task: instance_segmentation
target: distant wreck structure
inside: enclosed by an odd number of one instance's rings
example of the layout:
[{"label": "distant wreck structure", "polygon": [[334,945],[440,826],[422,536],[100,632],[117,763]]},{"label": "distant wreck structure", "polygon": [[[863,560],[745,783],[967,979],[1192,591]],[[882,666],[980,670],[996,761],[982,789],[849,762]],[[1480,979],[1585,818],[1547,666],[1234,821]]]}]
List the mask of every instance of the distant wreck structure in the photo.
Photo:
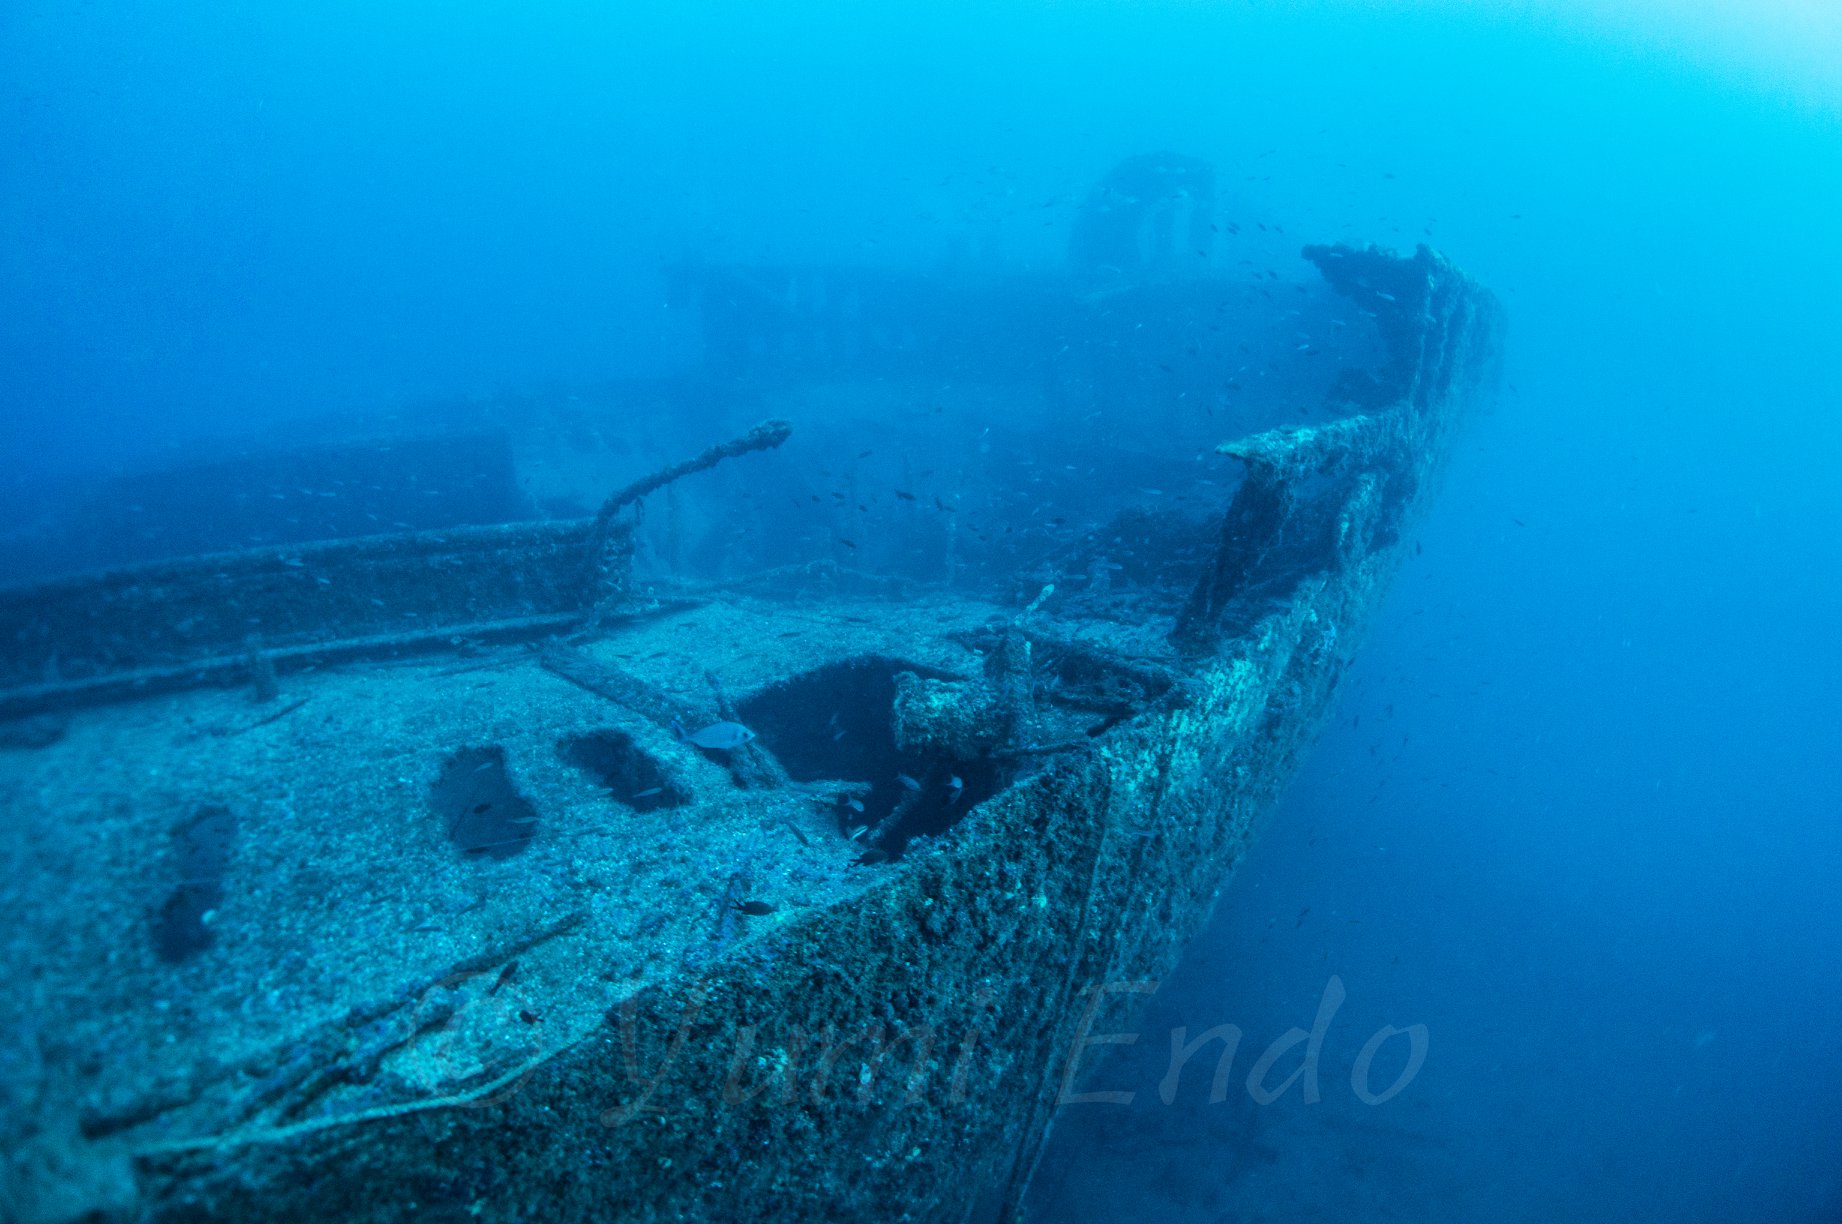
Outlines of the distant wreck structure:
[{"label": "distant wreck structure", "polygon": [[1076,273],[1091,276],[1110,274],[1117,278],[1192,273],[1198,258],[1206,258],[1214,243],[1216,206],[1214,166],[1204,161],[1169,152],[1129,157],[1098,183],[1083,204],[1069,243],[1069,264]]},{"label": "distant wreck structure", "polygon": [[[1296,269],[1195,257],[1219,211],[1208,166],[1161,154],[1124,163],[1080,207],[1067,268],[1010,275],[696,265],[671,271],[702,332],[702,361],[668,380],[476,413],[463,440],[370,440],[244,467],[246,532],[343,530],[245,547],[156,551],[139,561],[0,588],[0,877],[14,987],[0,996],[0,1216],[32,1224],[90,1221],[1015,1219],[1061,1094],[1079,1089],[1082,1047],[1110,983],[1161,978],[1205,916],[1323,718],[1468,410],[1492,394],[1505,320],[1496,299],[1435,251],[1306,245]],[[439,525],[392,528],[320,503],[324,473],[370,472],[381,444],[437,494],[353,486],[379,505],[441,505]],[[627,443],[640,404],[701,439],[644,462]],[[496,454],[477,490],[440,483],[445,447]],[[546,491],[591,458],[622,471],[593,500]],[[151,534],[158,478],[146,477],[133,502]],[[108,493],[83,504],[87,522],[115,513]]]}]

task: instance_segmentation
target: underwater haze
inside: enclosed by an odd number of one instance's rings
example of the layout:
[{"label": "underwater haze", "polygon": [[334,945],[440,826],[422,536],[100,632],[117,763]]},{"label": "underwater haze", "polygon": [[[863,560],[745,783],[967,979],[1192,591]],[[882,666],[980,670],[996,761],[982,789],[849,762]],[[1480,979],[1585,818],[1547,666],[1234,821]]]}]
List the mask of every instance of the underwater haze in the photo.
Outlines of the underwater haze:
[{"label": "underwater haze", "polygon": [[[1267,268],[1291,305],[1306,242],[1435,249],[1500,298],[1510,321],[1499,394],[1463,425],[1401,571],[1342,680],[1326,725],[1178,966],[1084,1053],[1088,1096],[1060,1108],[1022,1206],[1031,1221],[1842,1221],[1842,139],[1842,11],[1829,4],[1555,0],[1493,3],[356,4],[11,3],[0,15],[0,583],[311,536],[226,519],[212,499],[171,503],[164,537],[136,526],[164,472],[235,470],[249,454],[440,427],[512,431],[520,479],[467,508],[366,511],[414,527],[589,514],[612,488],[742,430],[786,400],[633,394],[707,357],[683,269],[836,266],[993,285],[1061,270],[1095,183],[1142,153],[1211,166],[1219,228],[1198,260],[1226,276]],[[1168,428],[1190,458],[1274,415],[1276,403],[1083,421],[1079,440],[944,373],[929,406],[950,427],[904,459],[878,454],[863,484],[913,501],[917,468],[962,471],[990,437],[1093,448],[1121,464],[1054,482],[1055,512],[1079,520],[1179,486],[1139,460],[1146,434]],[[852,530],[817,518],[819,453],[789,448],[731,511],[706,510],[688,539],[648,538],[641,564],[710,578],[809,560],[811,542],[904,575],[933,537],[900,535],[905,507],[885,498]],[[924,411],[895,391],[843,407],[816,393],[796,445],[863,451]],[[1262,1104],[1248,1074],[1273,1042],[1311,1031],[1314,1074]],[[1218,1044],[1167,1082],[1173,1046],[1223,1024],[1241,1033],[1224,1092],[1213,1093]],[[993,310],[966,323],[992,361],[1028,341],[1029,313]],[[1330,328],[1337,307],[1301,287],[1295,307]],[[1024,523],[1033,507],[1006,503],[991,519]]]}]

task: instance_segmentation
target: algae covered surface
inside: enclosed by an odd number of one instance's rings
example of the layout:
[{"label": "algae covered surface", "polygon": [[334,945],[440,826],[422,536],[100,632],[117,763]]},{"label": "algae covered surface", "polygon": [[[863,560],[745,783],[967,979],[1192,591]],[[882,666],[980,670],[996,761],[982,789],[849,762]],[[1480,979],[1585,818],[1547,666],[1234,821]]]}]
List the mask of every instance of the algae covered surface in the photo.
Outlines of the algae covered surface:
[{"label": "algae covered surface", "polygon": [[[514,1109],[547,1063],[608,1028],[622,1001],[748,957],[757,976],[899,869],[912,860],[1011,777],[1012,770],[941,755],[940,746],[970,743],[965,710],[992,705],[980,641],[999,610],[963,599],[868,607],[734,600],[659,615],[587,644],[573,656],[693,709],[736,698],[761,740],[800,775],[759,786],[732,753],[700,750],[649,718],[557,674],[538,650],[294,673],[269,704],[238,690],[206,689],[73,713],[54,744],[0,758],[9,823],[4,844],[13,924],[8,955],[37,966],[38,990],[11,993],[9,1026],[26,1037],[7,1079],[11,1136],[40,1185],[82,1180],[97,1203],[131,1193],[127,1162],[286,1147],[425,1110]],[[1046,735],[1092,721],[1079,711],[1031,720]],[[895,742],[897,693],[906,690],[912,743]],[[926,929],[955,922],[945,898]],[[619,1111],[620,1092],[602,1090],[599,1111]],[[846,961],[884,950],[845,944]]]},{"label": "algae covered surface", "polygon": [[[71,880],[76,893],[31,907],[15,939],[52,950],[29,1023],[41,1062],[10,1081],[34,1123],[20,1140],[50,1179],[82,1170],[91,1203],[146,1201],[147,1188],[226,1219],[248,1210],[302,1218],[332,1201],[355,1218],[399,1218],[418,1203],[508,1211],[510,1202],[626,1204],[637,1218],[712,1218],[853,1204],[863,1211],[916,1194],[958,1199],[974,1174],[1001,1192],[1063,1070],[1060,1057],[1092,983],[1140,973],[1174,954],[1271,789],[1294,739],[1273,725],[1275,692],[1307,709],[1323,684],[1307,665],[1328,640],[1290,632],[1318,615],[1304,604],[1268,625],[1245,658],[1182,681],[1161,711],[1093,746],[1020,760],[953,817],[890,860],[866,864],[852,800],[876,799],[866,779],[744,787],[725,763],[545,669],[533,653],[298,675],[280,700],[306,703],[268,723],[242,694],[211,690],[78,714],[53,748],[8,759],[11,881]],[[707,690],[706,670],[726,676],[741,706],[771,716],[789,673],[823,678],[800,702],[848,768],[855,735],[890,740],[901,685],[953,716],[993,660],[939,631],[989,632],[993,608],[949,601],[850,628],[757,604],[682,612],[586,648],[660,686]],[[538,821],[526,844],[505,857],[457,845],[438,805],[453,762],[486,752]],[[201,807],[229,810],[235,821],[203,947],[165,960],[155,933],[186,880],[182,833]],[[1092,724],[1093,714],[1046,709],[1031,721],[1048,738]],[[578,751],[583,742],[620,746],[614,790]],[[507,1156],[506,1134],[545,1135],[533,1151]],[[865,687],[888,703],[879,711],[844,703]],[[773,748],[778,723],[761,717],[760,742]]]},{"label": "algae covered surface", "polygon": [[[871,874],[849,871],[852,843],[839,834],[836,795],[819,789],[742,790],[722,764],[541,666],[535,652],[516,648],[477,662],[434,661],[292,675],[280,718],[239,691],[209,689],[76,713],[55,745],[2,758],[12,950],[55,986],[39,997],[15,991],[11,1024],[62,1051],[75,1078],[39,1090],[72,1093],[90,1133],[153,1119],[180,1136],[272,1117],[321,1119],[448,1093],[569,1044],[635,987],[750,934],[861,891]],[[751,606],[702,607],[596,643],[589,652],[670,686],[707,692],[706,671],[750,689],[809,663],[870,656],[925,641],[883,618],[874,628]],[[478,1029],[424,1015],[397,1027],[437,1036],[353,1055],[376,1061],[348,1081],[248,1090],[248,1060],[305,1041],[358,1012],[383,1025],[433,983],[460,998],[442,1006]],[[182,843],[201,810],[228,813],[213,881]],[[494,802],[526,812],[496,844],[457,841],[455,823],[489,814]],[[516,960],[517,968],[493,991],[492,1018],[466,1004],[470,986]],[[215,901],[174,934],[187,892],[211,885]],[[730,922],[722,907],[735,900],[766,900],[775,913]],[[977,664],[967,648],[936,644],[934,670]],[[904,613],[939,625],[941,611],[974,619],[983,609],[958,605]],[[452,812],[454,766],[485,780],[461,779],[466,808]],[[139,1082],[124,1070],[159,1067],[164,1082]],[[57,896],[33,895],[56,880]]]}]

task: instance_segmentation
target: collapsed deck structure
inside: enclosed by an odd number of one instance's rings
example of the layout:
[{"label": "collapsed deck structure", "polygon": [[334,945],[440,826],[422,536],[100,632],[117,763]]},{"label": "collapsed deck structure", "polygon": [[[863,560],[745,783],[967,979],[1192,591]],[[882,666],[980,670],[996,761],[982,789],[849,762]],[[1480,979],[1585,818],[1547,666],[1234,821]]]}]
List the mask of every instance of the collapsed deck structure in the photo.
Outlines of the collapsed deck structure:
[{"label": "collapsed deck structure", "polygon": [[828,558],[719,581],[636,581],[632,506],[675,476],[780,447],[790,427],[774,421],[608,499],[600,516],[339,539],[177,559],[0,591],[0,781],[9,959],[0,1206],[18,1220],[1001,1219],[1019,1204],[1096,986],[1162,976],[1199,925],[1322,716],[1466,408],[1488,391],[1503,325],[1496,301],[1441,257],[1335,246],[1305,249],[1324,282],[1369,321],[1378,361],[1337,375],[1314,423],[1281,425],[1219,446],[1242,470],[1199,536],[1159,540],[1163,518],[1127,514],[1071,543],[1058,563],[1087,582],[881,584]]}]

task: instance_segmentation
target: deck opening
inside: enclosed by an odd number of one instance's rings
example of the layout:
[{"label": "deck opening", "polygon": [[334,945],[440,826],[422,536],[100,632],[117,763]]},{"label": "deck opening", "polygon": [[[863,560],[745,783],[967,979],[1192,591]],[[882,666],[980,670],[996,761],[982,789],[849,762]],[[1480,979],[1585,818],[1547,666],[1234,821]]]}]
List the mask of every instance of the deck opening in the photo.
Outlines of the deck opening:
[{"label": "deck opening", "polygon": [[641,812],[684,806],[693,798],[688,791],[669,780],[655,759],[639,748],[631,736],[617,730],[606,729],[567,737],[556,746],[564,760],[586,773],[609,792],[609,798]]},{"label": "deck opening", "polygon": [[537,832],[538,811],[518,791],[506,768],[504,748],[493,745],[460,749],[449,758],[431,791],[430,804],[433,814],[441,820],[451,841],[466,855],[499,859],[509,858],[523,851]]},{"label": "deck opening", "polygon": [[173,831],[173,852],[178,882],[151,920],[155,950],[162,960],[173,965],[189,959],[215,944],[214,919],[225,898],[224,883],[237,830],[236,818],[226,806],[213,804],[199,807],[194,814]]},{"label": "deck opening", "polygon": [[870,790],[855,797],[862,811],[842,800],[835,810],[840,832],[848,835],[861,826],[860,842],[897,857],[913,837],[945,832],[972,807],[1000,791],[1009,781],[1009,770],[989,760],[958,760],[946,755],[904,752],[897,746],[892,719],[898,672],[912,672],[931,678],[949,679],[944,673],[907,662],[868,656],[799,673],[738,703],[738,715],[777,757],[791,779],[799,782],[846,781],[869,783]]}]

